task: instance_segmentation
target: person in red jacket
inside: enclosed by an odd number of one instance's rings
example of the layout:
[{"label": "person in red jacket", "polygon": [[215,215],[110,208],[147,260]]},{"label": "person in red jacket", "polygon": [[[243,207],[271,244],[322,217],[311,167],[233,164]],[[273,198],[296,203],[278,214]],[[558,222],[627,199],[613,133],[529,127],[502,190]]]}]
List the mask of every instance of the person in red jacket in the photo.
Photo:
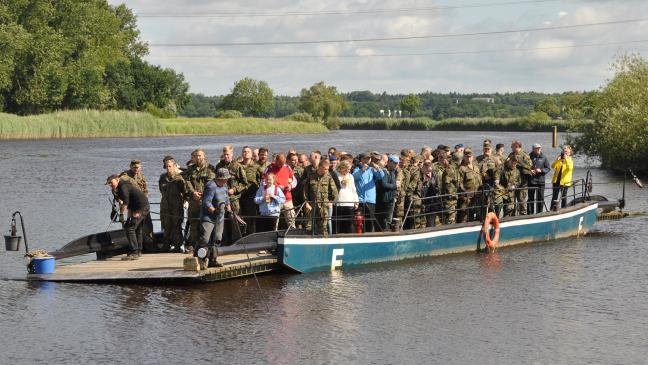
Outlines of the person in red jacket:
[{"label": "person in red jacket", "polygon": [[286,164],[286,157],[284,153],[280,153],[275,156],[274,162],[267,168],[264,174],[273,173],[276,178],[275,185],[282,189],[285,197],[285,201],[282,206],[282,211],[288,227],[293,228],[295,227],[295,211],[292,199],[292,195],[291,191],[298,185],[292,169]]}]

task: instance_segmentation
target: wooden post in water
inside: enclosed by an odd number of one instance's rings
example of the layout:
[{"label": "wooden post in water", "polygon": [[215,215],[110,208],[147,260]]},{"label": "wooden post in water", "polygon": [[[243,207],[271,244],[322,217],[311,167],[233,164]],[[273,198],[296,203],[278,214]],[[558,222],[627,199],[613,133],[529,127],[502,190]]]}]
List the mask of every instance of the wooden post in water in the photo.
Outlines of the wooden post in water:
[{"label": "wooden post in water", "polygon": [[556,148],[558,145],[558,130],[557,126],[553,126],[552,137],[552,148]]}]

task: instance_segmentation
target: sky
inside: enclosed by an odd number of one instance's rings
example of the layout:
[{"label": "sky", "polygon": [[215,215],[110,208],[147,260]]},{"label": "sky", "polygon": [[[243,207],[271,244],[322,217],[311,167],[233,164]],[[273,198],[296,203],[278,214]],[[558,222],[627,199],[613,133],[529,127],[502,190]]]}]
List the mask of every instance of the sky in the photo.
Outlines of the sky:
[{"label": "sky", "polygon": [[[648,54],[648,0],[538,0],[534,2],[509,0],[356,0],[350,1],[292,0],[253,0],[219,1],[197,0],[108,0],[113,5],[124,3],[136,13],[142,39],[151,46],[147,61],[183,73],[190,86],[190,92],[221,96],[230,92],[235,82],[245,77],[265,80],[278,95],[298,95],[301,89],[320,81],[336,86],[340,92],[364,90],[380,93],[406,93],[435,92],[484,93],[528,91],[553,92],[593,90],[604,85],[612,75],[610,65],[618,55],[626,53]],[[251,43],[314,41],[319,40],[357,40],[353,42],[227,46],[222,43]],[[534,31],[529,29],[561,27],[621,20],[627,23]],[[429,36],[441,37],[379,41],[356,41],[364,39]],[[506,33],[470,35],[465,33],[502,32]],[[205,43],[209,46],[186,46]]]}]

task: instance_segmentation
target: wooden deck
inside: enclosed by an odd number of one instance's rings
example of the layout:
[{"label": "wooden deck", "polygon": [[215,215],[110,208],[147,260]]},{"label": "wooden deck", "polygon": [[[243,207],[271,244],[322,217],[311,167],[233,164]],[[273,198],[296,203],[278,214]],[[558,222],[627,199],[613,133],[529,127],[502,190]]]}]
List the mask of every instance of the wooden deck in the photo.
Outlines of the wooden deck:
[{"label": "wooden deck", "polygon": [[148,282],[176,282],[180,281],[189,282],[205,282],[216,281],[239,277],[250,276],[256,273],[268,272],[278,269],[277,258],[270,254],[259,254],[253,251],[248,258],[245,254],[239,254],[219,256],[218,260],[224,266],[200,271],[183,271],[183,260],[189,255],[177,253],[145,254],[139,260],[131,261],[122,261],[120,256],[101,261],[92,261],[75,264],[57,264],[55,273],[45,275],[27,274],[27,280],[34,281],[73,282],[127,282],[131,283]]}]

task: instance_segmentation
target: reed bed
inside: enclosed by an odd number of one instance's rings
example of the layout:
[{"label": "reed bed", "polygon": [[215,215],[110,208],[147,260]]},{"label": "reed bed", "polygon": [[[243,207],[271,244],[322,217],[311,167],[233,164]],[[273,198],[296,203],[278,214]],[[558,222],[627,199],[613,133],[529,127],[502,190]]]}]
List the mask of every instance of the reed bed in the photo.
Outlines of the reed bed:
[{"label": "reed bed", "polygon": [[160,120],[163,126],[167,135],[224,135],[247,134],[290,134],[313,133],[325,133],[329,131],[323,124],[272,119],[250,118],[222,119],[212,118],[177,118],[173,119],[166,119]]},{"label": "reed bed", "polygon": [[159,119],[147,113],[127,111],[112,111],[76,110],[74,111],[61,111],[48,114],[25,116],[18,116],[10,114],[0,113],[0,139],[58,139],[81,138],[132,137],[162,136],[164,131]]},{"label": "reed bed", "polygon": [[565,131],[570,127],[571,123],[567,121],[560,120],[538,121],[532,120],[528,118],[451,118],[440,121],[436,121],[428,118],[403,118],[399,119],[379,118],[341,118],[340,129],[384,130],[419,130],[423,131],[432,130],[461,131],[524,131],[531,132],[551,130],[552,126],[557,126],[560,131]]}]

